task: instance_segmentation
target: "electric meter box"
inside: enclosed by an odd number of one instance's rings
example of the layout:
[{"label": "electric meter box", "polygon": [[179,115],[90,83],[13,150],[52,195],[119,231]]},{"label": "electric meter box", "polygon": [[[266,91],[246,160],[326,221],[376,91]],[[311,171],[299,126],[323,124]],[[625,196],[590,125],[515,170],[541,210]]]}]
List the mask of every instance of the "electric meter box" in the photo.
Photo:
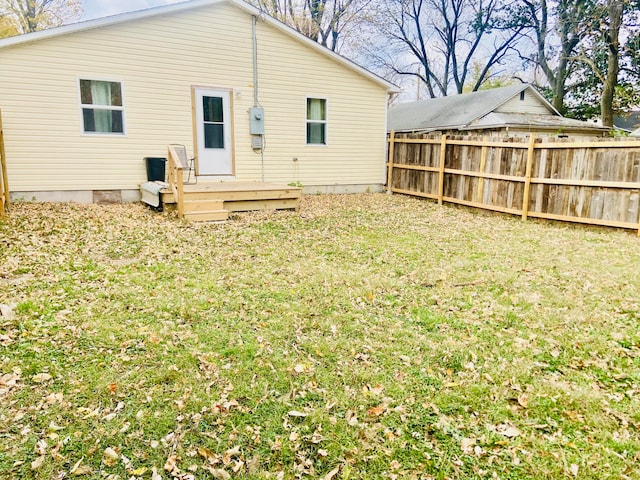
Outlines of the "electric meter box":
[{"label": "electric meter box", "polygon": [[264,135],[264,108],[260,107],[253,107],[249,109],[250,121],[250,134],[255,135]]}]

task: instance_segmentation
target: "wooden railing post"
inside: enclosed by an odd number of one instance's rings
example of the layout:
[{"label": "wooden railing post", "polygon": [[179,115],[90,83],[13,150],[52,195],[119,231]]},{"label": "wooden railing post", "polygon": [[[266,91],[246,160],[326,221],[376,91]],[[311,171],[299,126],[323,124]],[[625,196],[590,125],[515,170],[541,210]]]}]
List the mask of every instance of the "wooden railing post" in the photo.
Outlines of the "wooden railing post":
[{"label": "wooden railing post", "polygon": [[530,186],[531,185],[532,169],[535,151],[535,144],[536,140],[535,135],[531,132],[530,139],[527,154],[527,160],[525,174],[525,180],[523,192],[522,213],[522,220],[526,220],[528,215],[529,206]]},{"label": "wooden railing post", "polygon": [[10,204],[10,194],[8,180],[6,161],[6,155],[4,141],[4,137],[1,110],[0,113],[0,216],[6,216],[6,208],[8,208]]},{"label": "wooden railing post", "polygon": [[177,205],[178,218],[184,218],[184,188],[183,181],[182,164],[176,160],[176,154],[172,146],[168,146],[169,177],[168,178],[173,195]]},{"label": "wooden railing post", "polygon": [[447,135],[443,134],[441,138],[440,161],[439,169],[439,173],[438,196],[438,204],[442,205],[443,201],[444,191],[444,182],[445,164],[445,160],[447,140]]},{"label": "wooden railing post", "polygon": [[395,132],[393,129],[389,134],[389,148],[388,152],[387,175],[387,193],[392,194],[393,173],[394,159],[395,136]]}]

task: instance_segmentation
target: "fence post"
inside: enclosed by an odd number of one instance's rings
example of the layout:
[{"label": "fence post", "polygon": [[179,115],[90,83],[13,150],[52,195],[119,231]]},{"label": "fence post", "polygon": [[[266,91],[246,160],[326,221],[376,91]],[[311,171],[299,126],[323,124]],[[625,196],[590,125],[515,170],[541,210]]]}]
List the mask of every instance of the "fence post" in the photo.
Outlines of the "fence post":
[{"label": "fence post", "polygon": [[393,129],[389,134],[389,149],[388,153],[387,174],[387,193],[392,194],[393,171],[394,157],[395,136],[395,132]]},{"label": "fence post", "polygon": [[524,190],[523,194],[522,211],[522,220],[526,220],[528,215],[529,205],[530,188],[532,172],[532,167],[534,158],[535,148],[535,143],[536,139],[534,134],[531,132],[530,139],[528,149],[525,176]]},{"label": "fence post", "polygon": [[[481,151],[481,157],[479,169],[479,172],[481,175],[485,173],[486,164],[488,148],[486,144],[490,140],[486,135],[483,139],[483,143]],[[477,203],[482,203],[483,194],[484,186],[484,177],[480,176],[478,180],[478,191],[476,199]]]},{"label": "fence post", "polygon": [[443,201],[444,187],[445,159],[447,139],[447,135],[443,134],[441,138],[440,160],[439,171],[438,201],[438,205],[442,205]]},{"label": "fence post", "polygon": [[639,197],[638,208],[638,232],[637,234],[639,238],[640,236],[640,199]]},{"label": "fence post", "polygon": [[7,172],[6,161],[6,157],[1,111],[0,112],[0,182],[1,180],[0,189],[0,216],[5,216],[5,205],[7,208],[10,204],[10,195]]}]

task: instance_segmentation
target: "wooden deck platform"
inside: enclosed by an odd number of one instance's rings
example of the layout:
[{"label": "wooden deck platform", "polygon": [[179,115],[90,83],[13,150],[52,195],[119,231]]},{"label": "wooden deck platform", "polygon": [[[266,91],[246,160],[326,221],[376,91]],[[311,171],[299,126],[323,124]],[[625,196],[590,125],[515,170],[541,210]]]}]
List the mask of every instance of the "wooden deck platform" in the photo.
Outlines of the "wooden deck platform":
[{"label": "wooden deck platform", "polygon": [[[196,184],[187,184],[183,185],[184,209],[184,216],[187,220],[196,221],[214,221],[226,220],[231,212],[259,210],[299,209],[302,188],[290,186],[260,182],[242,181],[204,181],[200,178]],[[177,203],[170,189],[166,189],[161,192],[162,203],[167,204]]]}]

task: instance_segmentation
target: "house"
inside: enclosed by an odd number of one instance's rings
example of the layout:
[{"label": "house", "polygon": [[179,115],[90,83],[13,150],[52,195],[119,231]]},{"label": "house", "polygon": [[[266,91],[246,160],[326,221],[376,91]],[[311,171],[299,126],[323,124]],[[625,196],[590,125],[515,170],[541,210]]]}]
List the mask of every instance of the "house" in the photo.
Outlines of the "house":
[{"label": "house", "polygon": [[640,111],[636,110],[623,114],[614,116],[614,125],[619,129],[625,131],[632,132],[640,128]]},{"label": "house", "polygon": [[640,137],[640,128],[637,129],[631,133],[631,136],[636,137]]},{"label": "house", "polygon": [[9,182],[12,199],[90,202],[108,198],[118,201],[134,201],[140,198],[139,185],[146,180],[144,157],[166,157],[168,144],[181,144],[196,157],[195,168],[199,181],[256,181],[303,184],[310,192],[380,191],[385,180],[385,126],[388,94],[396,90],[394,85],[321,46],[241,0],[195,0],[93,20],[0,40],[0,111],[3,124]]},{"label": "house", "polygon": [[532,132],[549,135],[573,135],[602,136],[607,134],[609,129],[582,121],[565,118],[529,83],[510,86],[401,104],[391,107],[388,112],[387,131],[406,132],[412,131],[456,134],[460,133],[526,135]]}]

